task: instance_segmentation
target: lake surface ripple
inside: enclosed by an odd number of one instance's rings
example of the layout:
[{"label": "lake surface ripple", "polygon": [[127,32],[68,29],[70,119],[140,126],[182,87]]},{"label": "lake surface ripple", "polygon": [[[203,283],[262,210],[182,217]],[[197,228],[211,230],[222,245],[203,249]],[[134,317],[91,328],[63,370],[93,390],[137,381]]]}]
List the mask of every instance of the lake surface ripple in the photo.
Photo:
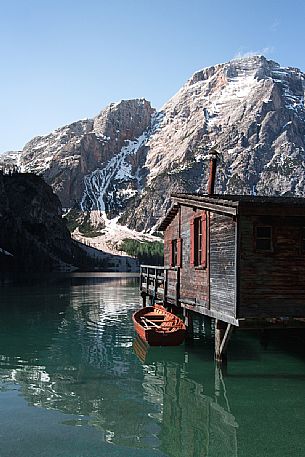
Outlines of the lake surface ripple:
[{"label": "lake surface ripple", "polygon": [[207,321],[199,319],[194,322],[194,340],[175,348],[148,348],[135,336],[131,320],[132,313],[140,306],[138,279],[131,276],[99,274],[71,274],[2,283],[0,314],[0,457],[121,457],[152,457],[281,457],[305,455],[305,365],[304,340],[302,335],[293,338],[279,331],[271,335],[269,341],[252,333],[236,332],[230,342],[228,371],[225,373],[216,368],[213,359],[213,330]]}]

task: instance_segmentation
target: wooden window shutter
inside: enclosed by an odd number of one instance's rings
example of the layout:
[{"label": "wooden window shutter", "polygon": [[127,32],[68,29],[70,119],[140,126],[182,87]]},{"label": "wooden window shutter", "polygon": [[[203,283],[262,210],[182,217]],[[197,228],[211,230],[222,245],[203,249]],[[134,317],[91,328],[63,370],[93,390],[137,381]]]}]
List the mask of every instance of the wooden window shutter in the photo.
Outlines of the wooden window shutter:
[{"label": "wooden window shutter", "polygon": [[171,258],[169,256],[170,252],[170,241],[168,240],[164,240],[164,265],[170,265],[171,261]]},{"label": "wooden window shutter", "polygon": [[201,265],[205,268],[207,265],[207,220],[206,211],[203,211],[201,216],[202,226],[202,248],[201,261]]},{"label": "wooden window shutter", "polygon": [[178,267],[182,267],[182,240],[183,239],[179,238],[177,240],[177,265]]},{"label": "wooden window shutter", "polygon": [[190,262],[191,266],[194,266],[195,262],[195,249],[194,230],[194,218],[192,217],[190,221]]}]

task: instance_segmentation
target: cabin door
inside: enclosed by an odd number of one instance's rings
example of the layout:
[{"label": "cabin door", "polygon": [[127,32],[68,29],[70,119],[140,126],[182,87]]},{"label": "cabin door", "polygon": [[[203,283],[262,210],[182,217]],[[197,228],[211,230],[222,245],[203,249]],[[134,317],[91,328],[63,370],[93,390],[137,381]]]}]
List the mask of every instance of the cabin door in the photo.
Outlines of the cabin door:
[{"label": "cabin door", "polygon": [[236,263],[236,237],[235,235],[236,225],[232,217],[213,213],[210,213],[209,259],[210,285],[210,302],[209,300],[210,309],[226,315],[235,317]]}]

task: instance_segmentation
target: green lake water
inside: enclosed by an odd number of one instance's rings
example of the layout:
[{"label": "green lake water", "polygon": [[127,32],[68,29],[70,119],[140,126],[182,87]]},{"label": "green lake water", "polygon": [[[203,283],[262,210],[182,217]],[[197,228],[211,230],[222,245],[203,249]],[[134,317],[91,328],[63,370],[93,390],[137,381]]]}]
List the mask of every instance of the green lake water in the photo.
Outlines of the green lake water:
[{"label": "green lake water", "polygon": [[73,274],[44,278],[38,278],[2,283],[0,290],[0,457],[134,457],[234,457],[301,457],[305,455],[305,356],[303,335],[292,338],[282,332],[272,334],[268,343],[252,333],[236,332],[230,342],[227,373],[220,372],[214,365],[212,330],[208,321],[196,320],[194,324],[194,340],[173,348],[146,348],[135,336],[131,320],[132,313],[140,306],[137,278],[102,274]]}]

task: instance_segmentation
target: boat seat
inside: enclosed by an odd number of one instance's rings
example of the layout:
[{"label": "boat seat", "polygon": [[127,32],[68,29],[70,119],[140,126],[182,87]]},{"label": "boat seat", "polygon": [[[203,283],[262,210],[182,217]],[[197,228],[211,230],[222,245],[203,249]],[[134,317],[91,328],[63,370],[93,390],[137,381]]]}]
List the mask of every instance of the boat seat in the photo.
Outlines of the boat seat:
[{"label": "boat seat", "polygon": [[165,316],[161,314],[152,312],[148,312],[150,313],[146,313],[145,316],[146,317],[151,320],[164,320]]},{"label": "boat seat", "polygon": [[172,321],[166,321],[162,323],[161,322],[161,327],[164,328],[169,328],[175,325],[176,324]]}]

